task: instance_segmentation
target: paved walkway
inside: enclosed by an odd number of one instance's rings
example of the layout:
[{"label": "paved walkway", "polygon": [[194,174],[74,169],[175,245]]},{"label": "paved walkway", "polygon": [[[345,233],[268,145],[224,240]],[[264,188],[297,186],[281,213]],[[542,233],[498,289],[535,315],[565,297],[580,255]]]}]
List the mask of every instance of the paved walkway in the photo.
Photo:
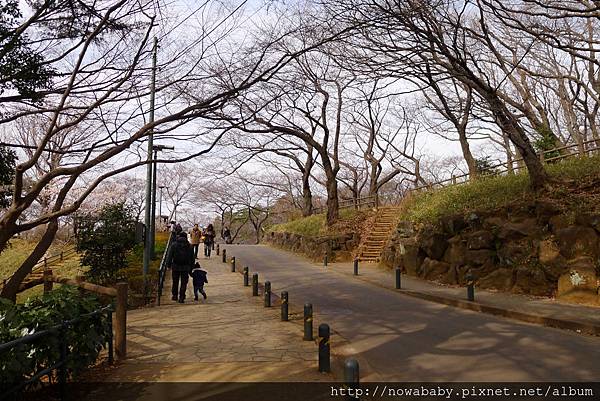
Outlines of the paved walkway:
[{"label": "paved walkway", "polygon": [[331,374],[322,374],[317,371],[317,345],[313,342],[302,341],[302,329],[297,323],[280,321],[280,311],[278,307],[264,308],[262,297],[252,297],[250,287],[243,287],[241,277],[228,271],[228,266],[223,264],[215,257],[210,260],[201,259],[202,266],[208,271],[209,284],[204,287],[208,297],[207,301],[194,302],[191,281],[188,285],[188,294],[185,305],[176,303],[170,300],[170,275],[164,286],[163,306],[130,311],[128,315],[128,358],[106,376],[105,381],[122,382],[192,382],[333,381]]},{"label": "paved walkway", "polygon": [[[289,291],[291,306],[299,307],[308,301],[314,305],[316,324],[326,321],[345,344],[336,341],[333,348],[343,358],[350,356],[359,358],[362,381],[589,381],[600,376],[600,371],[595,356],[600,345],[600,337],[582,335],[566,330],[555,329],[453,307],[408,296],[406,292],[385,288],[383,281],[394,285],[391,274],[371,266],[372,270],[362,270],[361,276],[353,277],[351,264],[332,264],[327,268],[288,252],[264,246],[227,245],[227,256],[235,256],[239,266],[249,266],[252,273],[258,273],[261,282],[269,279],[275,292]],[[375,276],[381,279],[383,283],[376,283]]]},{"label": "paved walkway", "polygon": [[[561,302],[555,299],[488,291],[475,288],[475,305],[466,301],[466,288],[458,286],[447,286],[405,275],[401,275],[401,288],[405,294],[428,300],[457,306],[467,309],[482,311],[530,322],[592,334],[600,335],[600,308]],[[395,273],[392,269],[380,267],[373,263],[363,262],[359,264],[359,275],[355,278],[390,289],[395,289]],[[332,271],[349,276],[353,276],[353,263],[330,263],[329,267]]]}]

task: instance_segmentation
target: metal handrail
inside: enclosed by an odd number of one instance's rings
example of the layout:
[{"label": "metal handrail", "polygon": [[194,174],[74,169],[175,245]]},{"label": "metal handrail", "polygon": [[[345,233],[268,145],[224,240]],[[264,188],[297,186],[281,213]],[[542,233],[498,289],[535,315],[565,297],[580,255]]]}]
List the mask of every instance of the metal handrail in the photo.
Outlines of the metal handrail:
[{"label": "metal handrail", "polygon": [[108,350],[108,360],[111,365],[114,361],[113,348],[112,319],[113,308],[111,304],[91,312],[81,315],[73,319],[63,321],[59,324],[38,332],[10,341],[6,343],[0,344],[0,353],[9,351],[19,345],[33,342],[43,337],[58,334],[60,359],[50,366],[36,373],[30,378],[8,390],[3,393],[0,399],[4,399],[9,395],[21,390],[26,386],[36,382],[44,376],[48,375],[58,369],[60,400],[66,400],[66,393],[68,344],[66,344],[66,331],[75,323],[83,319],[106,313],[109,325],[109,331],[107,340]]},{"label": "metal handrail", "polygon": [[164,280],[165,280],[167,265],[166,267],[167,257],[169,254],[175,234],[174,232],[171,232],[164,251],[158,271],[158,277],[157,300],[157,305],[160,306],[160,299],[162,295],[162,291],[164,286]]}]

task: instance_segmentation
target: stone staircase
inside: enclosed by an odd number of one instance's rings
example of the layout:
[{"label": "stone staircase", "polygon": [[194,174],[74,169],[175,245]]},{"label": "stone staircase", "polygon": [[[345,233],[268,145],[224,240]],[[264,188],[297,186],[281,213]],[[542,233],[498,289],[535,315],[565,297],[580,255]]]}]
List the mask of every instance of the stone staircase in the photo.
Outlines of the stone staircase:
[{"label": "stone staircase", "polygon": [[365,238],[363,238],[357,254],[360,261],[375,262],[379,262],[383,250],[388,240],[396,227],[400,210],[398,207],[386,207],[378,209],[374,223],[369,227],[369,231]]}]

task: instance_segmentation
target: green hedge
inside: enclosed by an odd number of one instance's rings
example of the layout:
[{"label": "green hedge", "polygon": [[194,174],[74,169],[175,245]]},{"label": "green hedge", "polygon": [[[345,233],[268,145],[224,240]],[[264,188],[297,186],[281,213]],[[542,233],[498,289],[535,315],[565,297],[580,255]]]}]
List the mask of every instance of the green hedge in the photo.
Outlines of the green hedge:
[{"label": "green hedge", "polygon": [[[0,343],[5,343],[57,325],[66,320],[71,320],[103,307],[94,295],[82,295],[76,288],[63,286],[51,292],[38,297],[30,298],[25,304],[13,304],[0,297]],[[21,344],[8,351],[0,353],[0,393],[25,381],[38,372],[56,363],[60,359],[59,334],[45,336],[27,344]],[[100,352],[107,342],[109,326],[106,314],[86,317],[74,323],[66,332],[65,338],[67,343],[69,356],[67,366],[70,375],[75,376],[96,361]],[[49,378],[51,382],[56,382],[56,371]]]}]

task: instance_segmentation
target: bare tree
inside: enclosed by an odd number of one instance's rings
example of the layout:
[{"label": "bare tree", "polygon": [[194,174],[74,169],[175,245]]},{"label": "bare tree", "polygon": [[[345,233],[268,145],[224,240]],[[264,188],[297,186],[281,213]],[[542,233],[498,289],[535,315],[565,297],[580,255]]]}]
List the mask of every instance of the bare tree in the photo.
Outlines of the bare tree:
[{"label": "bare tree", "polygon": [[412,82],[419,81],[415,77],[428,71],[440,78],[446,77],[458,80],[485,102],[499,127],[503,130],[522,156],[527,166],[532,188],[539,189],[544,187],[549,178],[532,145],[525,130],[480,66],[486,62],[485,55],[496,53],[498,45],[488,33],[488,16],[469,2],[459,2],[451,0],[422,2],[410,0],[400,3],[385,3],[374,0],[336,0],[325,5],[331,13],[327,16],[336,15],[336,20],[357,28],[358,37],[352,38],[353,44],[359,46],[356,57],[362,62],[383,73],[404,78]]},{"label": "bare tree", "polygon": [[[0,47],[0,54],[8,54],[12,46],[20,40],[40,51],[31,58],[49,74],[50,78],[31,87],[18,87],[16,77],[8,77],[8,81],[19,93],[7,91],[0,93],[1,123],[9,124],[31,115],[41,115],[47,123],[34,146],[23,143],[7,143],[33,152],[16,167],[11,206],[0,215],[0,251],[14,235],[46,224],[46,231],[34,250],[3,288],[1,296],[13,299],[20,283],[51,244],[58,226],[58,219],[76,211],[89,194],[104,180],[147,163],[143,150],[145,138],[151,133],[157,138],[185,139],[189,150],[178,157],[164,162],[186,161],[210,151],[223,134],[223,130],[199,131],[191,135],[177,129],[209,114],[256,84],[265,80],[308,49],[303,48],[291,53],[274,45],[287,36],[286,31],[270,36],[260,42],[249,40],[238,46],[228,58],[225,53],[239,37],[231,18],[241,9],[205,2],[194,12],[202,13],[212,6],[210,16],[199,26],[188,29],[195,34],[179,37],[178,47],[169,47],[170,36],[177,36],[178,24],[187,20],[184,15],[171,30],[155,31],[155,1],[132,2],[121,0],[93,2],[92,6],[82,2],[31,2],[32,12],[26,17],[16,15]],[[154,121],[146,121],[144,103],[149,94],[153,47],[148,40],[154,33],[158,43],[164,45],[158,58],[159,73],[155,90],[157,102]],[[27,181],[28,173],[51,153],[63,153],[62,162],[34,180]],[[55,197],[44,213],[23,217],[45,190],[58,184]],[[68,195],[84,179],[90,183],[78,198],[72,199]],[[77,22],[77,30],[63,33],[65,21]],[[53,148],[53,143],[61,143],[61,149]],[[48,31],[60,32],[58,35],[46,35]],[[306,43],[308,48],[316,46],[316,42]],[[65,134],[71,138],[59,141]]]}]

